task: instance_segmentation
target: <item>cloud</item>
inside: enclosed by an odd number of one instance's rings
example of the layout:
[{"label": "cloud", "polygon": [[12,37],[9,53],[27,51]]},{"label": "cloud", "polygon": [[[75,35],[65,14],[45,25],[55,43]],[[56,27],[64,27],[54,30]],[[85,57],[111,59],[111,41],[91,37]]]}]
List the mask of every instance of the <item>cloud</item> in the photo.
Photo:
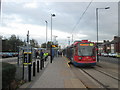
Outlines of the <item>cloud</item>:
[{"label": "cloud", "polygon": [[30,3],[26,3],[24,6],[24,8],[37,8],[38,6],[36,2],[32,2]]},{"label": "cloud", "polygon": [[[31,2],[35,1],[40,2],[90,2],[92,0],[38,0],[40,1],[36,0],[16,0],[18,1],[14,0],[5,0],[2,2],[19,2],[17,3],[24,2]],[[118,2],[120,0],[95,0],[92,2]]]},{"label": "cloud", "polygon": [[45,34],[46,29],[45,22],[47,19],[48,23],[48,40],[50,40],[51,36],[51,29],[50,31],[51,23],[51,13],[55,13],[57,15],[56,16],[52,18],[53,22],[53,35],[59,36],[56,38],[58,39],[60,43],[64,43],[67,44],[67,37],[69,36],[71,37],[73,33],[74,39],[87,39],[91,40],[96,41],[96,11],[95,13],[96,8],[110,6],[110,9],[108,10],[99,10],[99,40],[109,39],[111,40],[115,34],[116,36],[118,32],[118,9],[117,2],[110,2],[107,0],[107,2],[92,2],[92,3],[81,20],[77,26],[75,30],[73,30],[73,28],[91,0],[88,2],[43,2],[31,1],[23,2],[25,1],[17,2],[3,2],[2,5],[2,27],[0,32],[3,33],[4,36],[7,36],[9,34],[16,34],[24,38],[25,40],[27,31],[30,30],[30,37],[33,38],[37,39],[39,42],[40,43],[45,41],[45,37],[46,33]]}]

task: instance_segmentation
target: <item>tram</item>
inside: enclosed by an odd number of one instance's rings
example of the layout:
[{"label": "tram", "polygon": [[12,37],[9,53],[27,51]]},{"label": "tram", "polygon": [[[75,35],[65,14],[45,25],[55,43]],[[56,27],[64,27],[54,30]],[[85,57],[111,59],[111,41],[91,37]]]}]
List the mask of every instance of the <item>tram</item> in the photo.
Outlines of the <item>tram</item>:
[{"label": "tram", "polygon": [[96,64],[96,50],[95,43],[87,40],[83,40],[81,41],[75,41],[72,45],[67,47],[65,51],[66,51],[65,54],[66,52],[66,57],[69,58],[70,62],[74,64],[72,65],[79,66],[95,66]]}]

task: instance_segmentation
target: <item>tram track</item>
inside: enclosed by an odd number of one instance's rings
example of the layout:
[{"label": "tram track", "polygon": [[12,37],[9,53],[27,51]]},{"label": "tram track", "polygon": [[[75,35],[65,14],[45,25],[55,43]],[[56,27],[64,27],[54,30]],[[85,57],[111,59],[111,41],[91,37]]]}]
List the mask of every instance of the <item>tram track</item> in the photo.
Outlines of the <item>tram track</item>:
[{"label": "tram track", "polygon": [[103,71],[96,70],[95,68],[89,69],[81,68],[82,71],[88,75],[98,83],[107,90],[111,90],[111,88],[118,88],[118,81],[120,81],[116,78],[115,78],[112,76],[108,74],[103,72]]},{"label": "tram track", "polygon": [[94,68],[94,70],[98,71],[99,72],[108,76],[116,80],[120,81],[120,79],[116,77],[114,77],[110,74],[104,71],[99,70]]},{"label": "tram track", "polygon": [[95,83],[94,82],[93,80],[89,79],[89,77],[86,77],[85,73],[86,75],[86,73],[80,71],[79,68],[76,67],[72,65],[70,65],[71,70],[73,71],[76,76],[83,84],[86,88],[88,90],[90,90],[92,88],[105,88],[103,87],[102,86]]},{"label": "tram track", "polygon": [[110,86],[105,85],[95,78],[90,74],[83,69],[81,69],[82,71],[88,75],[93,79],[105,89],[107,90],[111,90],[112,89],[108,88]]},{"label": "tram track", "polygon": [[[79,79],[85,86],[87,89],[90,90],[91,88],[104,88],[105,90],[111,90],[112,88],[115,88],[116,89],[117,88],[116,85],[112,85],[112,83],[110,84],[110,83],[106,83],[106,82],[104,82],[104,80],[100,80],[100,78],[96,78],[97,77],[97,74],[96,75],[93,75],[94,73],[93,72],[98,73],[99,72],[99,74],[101,74],[103,76],[105,75],[105,77],[102,78],[101,79],[105,78],[104,79],[106,79],[106,77],[111,79],[110,80],[108,79],[108,82],[111,80],[111,83],[113,81],[113,84],[114,84],[114,82],[116,83],[117,81],[120,81],[118,78],[114,77],[111,75],[110,74],[106,73],[104,71],[98,70],[94,68],[89,68],[87,69],[87,68],[79,68],[72,65],[70,65],[71,68],[74,69],[73,72],[75,72],[75,73]],[[96,84],[89,84],[89,83],[92,83],[92,81],[94,81],[94,83],[97,83],[98,84],[98,87],[97,86],[91,86]],[[80,78],[81,75],[80,73],[83,73],[85,75],[83,78]],[[87,77],[90,77],[88,78],[89,80],[87,80],[88,82],[86,82],[86,80],[83,80],[86,79]],[[92,74],[90,73],[92,71]],[[79,73],[79,76],[77,74]],[[89,78],[91,78],[91,79],[89,79]],[[99,87],[100,85],[101,87]],[[87,71],[87,70],[89,70]],[[81,72],[81,71],[83,71]],[[85,76],[87,76],[85,77]],[[83,79],[83,78],[85,78]],[[113,79],[115,79],[113,80]],[[76,70],[75,70],[76,69]],[[90,69],[91,69],[91,70]],[[79,72],[78,72],[79,71]],[[89,72],[90,71],[90,72]],[[99,76],[98,76],[99,77]],[[89,83],[88,82],[89,82]]]}]

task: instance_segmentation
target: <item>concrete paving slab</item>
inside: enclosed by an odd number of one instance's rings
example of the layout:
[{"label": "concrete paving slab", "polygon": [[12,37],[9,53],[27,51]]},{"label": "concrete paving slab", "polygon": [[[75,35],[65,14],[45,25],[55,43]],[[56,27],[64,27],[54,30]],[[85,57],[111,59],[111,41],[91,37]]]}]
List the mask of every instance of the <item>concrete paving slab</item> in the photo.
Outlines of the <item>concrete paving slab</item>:
[{"label": "concrete paving slab", "polygon": [[41,76],[41,77],[37,79],[37,81],[29,88],[85,88],[85,87],[80,80],[76,78],[76,74],[75,76],[74,74],[71,70],[67,63],[69,62],[65,59],[67,58],[61,57],[56,57],[58,58],[54,58],[53,63],[50,63],[45,70]]}]

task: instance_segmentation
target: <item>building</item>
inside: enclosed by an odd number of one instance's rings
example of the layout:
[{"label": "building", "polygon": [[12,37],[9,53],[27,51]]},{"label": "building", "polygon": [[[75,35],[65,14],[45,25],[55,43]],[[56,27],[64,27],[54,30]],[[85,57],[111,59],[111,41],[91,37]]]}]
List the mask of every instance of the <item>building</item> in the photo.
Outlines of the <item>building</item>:
[{"label": "building", "polygon": [[111,41],[111,43],[114,47],[114,53],[120,53],[120,37],[116,36],[114,36],[114,40]]},{"label": "building", "polygon": [[100,45],[99,46],[99,53],[120,53],[120,37],[118,36],[114,36],[114,38],[111,42],[108,40],[104,40],[102,44]]}]

